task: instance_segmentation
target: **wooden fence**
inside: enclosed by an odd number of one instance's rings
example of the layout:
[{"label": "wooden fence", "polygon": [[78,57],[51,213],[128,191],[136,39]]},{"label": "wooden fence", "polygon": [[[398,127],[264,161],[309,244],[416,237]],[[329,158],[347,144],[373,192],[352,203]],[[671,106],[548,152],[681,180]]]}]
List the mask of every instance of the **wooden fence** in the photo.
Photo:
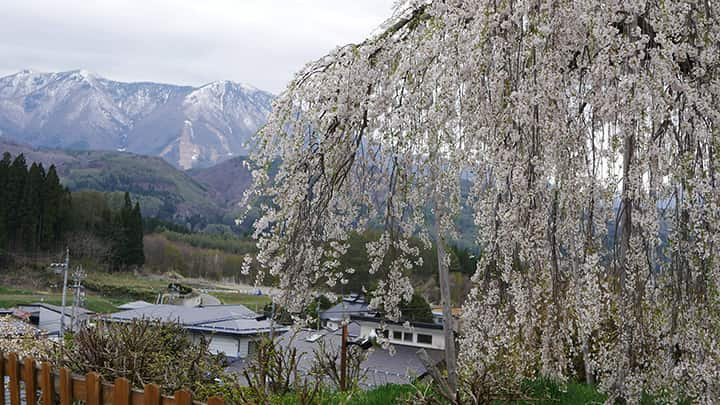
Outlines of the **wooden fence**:
[{"label": "wooden fence", "polygon": [[[97,373],[88,373],[84,376],[74,375],[66,368],[62,368],[58,371],[53,371],[50,364],[46,362],[39,364],[32,358],[25,358],[22,362],[14,352],[6,356],[0,353],[0,404],[6,404],[5,394],[9,392],[10,405],[21,405],[23,392],[26,404],[56,405],[59,401],[60,405],[72,405],[74,401],[84,401],[86,405],[191,405],[200,403],[192,400],[192,392],[185,390],[177,390],[172,397],[161,395],[161,387],[155,384],[147,384],[142,391],[131,388],[130,381],[124,378],[118,378],[111,384],[103,381]],[[224,405],[223,399],[211,396],[208,400],[207,405]],[[9,377],[9,386],[6,391],[5,377]]]}]

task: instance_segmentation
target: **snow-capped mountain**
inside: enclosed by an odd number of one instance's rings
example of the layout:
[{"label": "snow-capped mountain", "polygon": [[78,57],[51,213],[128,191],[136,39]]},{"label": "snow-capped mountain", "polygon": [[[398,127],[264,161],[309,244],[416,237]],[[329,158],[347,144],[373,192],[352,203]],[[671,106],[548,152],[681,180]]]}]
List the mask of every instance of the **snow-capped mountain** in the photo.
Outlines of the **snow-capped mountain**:
[{"label": "snow-capped mountain", "polygon": [[247,85],[228,81],[220,81],[197,87],[152,83],[126,83],[109,80],[83,70],[54,73],[40,73],[27,70],[0,79],[0,137],[22,142],[35,146],[72,149],[124,150],[141,154],[159,156],[180,168],[203,167],[247,152],[246,142],[264,124],[271,107],[272,95]]}]

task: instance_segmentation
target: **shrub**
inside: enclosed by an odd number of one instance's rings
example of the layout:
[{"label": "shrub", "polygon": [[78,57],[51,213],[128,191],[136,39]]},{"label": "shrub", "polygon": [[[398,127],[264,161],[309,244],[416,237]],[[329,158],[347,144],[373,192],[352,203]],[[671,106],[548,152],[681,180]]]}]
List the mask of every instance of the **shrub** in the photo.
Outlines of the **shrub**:
[{"label": "shrub", "polygon": [[213,355],[209,350],[209,341],[205,339],[195,340],[177,324],[143,320],[136,320],[128,323],[102,323],[94,327],[88,326],[79,330],[66,344],[62,363],[74,372],[83,374],[92,371],[99,373],[106,380],[111,381],[118,377],[124,377],[130,380],[132,385],[139,388],[148,383],[160,384],[164,394],[170,394],[179,389],[187,389],[192,390],[196,399],[203,400],[215,395],[223,396],[227,402],[232,402],[237,398],[237,378],[224,372],[225,360],[223,355]]}]

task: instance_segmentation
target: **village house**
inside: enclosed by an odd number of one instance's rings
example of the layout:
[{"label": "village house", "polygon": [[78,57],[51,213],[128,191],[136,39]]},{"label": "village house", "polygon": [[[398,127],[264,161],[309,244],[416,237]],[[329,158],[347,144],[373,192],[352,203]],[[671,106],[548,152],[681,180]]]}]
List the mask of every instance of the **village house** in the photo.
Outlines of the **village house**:
[{"label": "village house", "polygon": [[126,322],[136,319],[149,319],[177,323],[191,334],[196,339],[203,337],[208,338],[210,342],[209,350],[213,353],[223,353],[228,357],[232,359],[244,358],[253,353],[257,343],[262,337],[274,333],[279,334],[287,331],[287,327],[275,324],[258,314],[241,305],[213,305],[194,307],[190,307],[162,304],[156,304],[114,313],[105,319],[111,322]]},{"label": "village house", "polygon": [[432,323],[411,322],[406,325],[402,322],[394,322],[376,317],[358,315],[349,317],[352,321],[358,324],[360,328],[359,335],[362,338],[375,338],[381,336],[388,339],[391,344],[401,346],[439,350],[443,351],[445,347],[443,328],[442,324]]},{"label": "village house", "polygon": [[[392,348],[376,344],[366,350],[366,359],[361,363],[362,377],[359,382],[360,388],[367,389],[387,384],[409,384],[420,378],[424,377],[428,372],[427,368],[419,359],[417,352],[422,346],[435,366],[444,358],[444,351],[421,343],[420,345],[401,339],[396,341],[391,340]],[[332,330],[328,328],[319,330],[307,329],[301,330],[295,333],[289,332],[277,338],[278,344],[287,349],[294,348],[301,357],[298,367],[298,372],[304,376],[309,375],[315,356],[321,345],[328,351],[340,352],[342,340],[342,329]],[[381,327],[379,321],[373,324],[368,320],[358,320],[354,319],[348,323],[348,341],[358,343],[376,335],[376,330]],[[241,372],[245,363],[236,363],[231,366],[230,371]],[[405,332],[399,324],[393,331]],[[436,341],[441,342],[441,338]]]},{"label": "village house", "polygon": [[344,319],[349,319],[351,315],[359,315],[368,316],[373,313],[369,310],[369,305],[363,296],[358,294],[352,294],[342,298],[341,302],[324,311],[320,312],[319,317],[323,326],[332,329],[336,329],[340,327]]},{"label": "village house", "polygon": [[[78,327],[88,321],[95,313],[91,311],[80,307],[73,308],[67,305],[64,309],[60,306],[43,303],[35,303],[26,305],[18,305],[14,315],[24,318],[31,324],[44,331],[49,338],[57,339],[60,335],[62,319],[63,317],[65,327],[69,330],[73,329],[73,324]],[[73,315],[75,318],[73,323]]]},{"label": "village house", "polygon": [[[366,389],[386,384],[409,384],[427,375],[428,371],[418,356],[418,351],[423,348],[434,365],[438,365],[444,358],[445,343],[441,324],[412,322],[407,324],[400,322],[391,322],[368,310],[367,304],[360,296],[350,296],[343,302],[319,314],[325,326],[321,330],[307,329],[287,333],[276,338],[277,344],[286,349],[295,349],[300,357],[298,365],[298,374],[305,376],[309,376],[316,354],[323,345],[326,351],[338,352],[341,348],[343,315],[348,323],[348,341],[364,347],[363,343],[376,342],[366,350],[366,358],[361,364],[362,378],[359,382],[360,387]],[[241,374],[247,364],[244,359],[231,364],[229,370]],[[391,346],[384,346],[378,343],[384,337]]]}]

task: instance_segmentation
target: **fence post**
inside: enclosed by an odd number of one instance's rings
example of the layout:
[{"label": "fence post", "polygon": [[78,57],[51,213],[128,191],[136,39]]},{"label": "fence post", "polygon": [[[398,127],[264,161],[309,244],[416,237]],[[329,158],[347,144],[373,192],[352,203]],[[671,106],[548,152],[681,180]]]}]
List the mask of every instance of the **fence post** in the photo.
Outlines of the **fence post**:
[{"label": "fence post", "polygon": [[121,377],[115,379],[113,390],[113,405],[130,405],[130,383],[128,379]]},{"label": "fence post", "polygon": [[20,405],[20,394],[19,371],[19,365],[17,355],[17,353],[10,353],[8,361],[8,370],[10,389],[10,393],[11,405]]},{"label": "fence post", "polygon": [[207,405],[224,405],[224,401],[222,398],[218,397],[210,397],[207,402]]},{"label": "fence post", "polygon": [[67,368],[62,368],[60,371],[60,391],[61,405],[72,405],[72,378],[70,370]]},{"label": "fence post", "polygon": [[53,388],[54,383],[51,372],[51,368],[49,363],[45,361],[42,363],[41,374],[42,378],[40,383],[42,392],[42,405],[55,405],[54,397]]},{"label": "fence post", "polygon": [[5,378],[6,361],[4,355],[4,354],[1,350],[0,353],[0,403],[4,405],[5,403],[5,386],[4,382]]},{"label": "fence post", "polygon": [[144,405],[160,405],[161,400],[160,391],[160,387],[155,384],[146,384],[144,387]]},{"label": "fence post", "polygon": [[190,391],[186,390],[179,390],[174,393],[174,397],[175,405],[192,405],[192,395]]},{"label": "fence post", "polygon": [[94,372],[90,372],[86,374],[86,405],[101,405],[101,395],[100,378],[99,374]]},{"label": "fence post", "polygon": [[24,362],[23,379],[25,383],[26,403],[29,404],[36,404],[36,377],[35,362],[32,357],[25,357]]}]

